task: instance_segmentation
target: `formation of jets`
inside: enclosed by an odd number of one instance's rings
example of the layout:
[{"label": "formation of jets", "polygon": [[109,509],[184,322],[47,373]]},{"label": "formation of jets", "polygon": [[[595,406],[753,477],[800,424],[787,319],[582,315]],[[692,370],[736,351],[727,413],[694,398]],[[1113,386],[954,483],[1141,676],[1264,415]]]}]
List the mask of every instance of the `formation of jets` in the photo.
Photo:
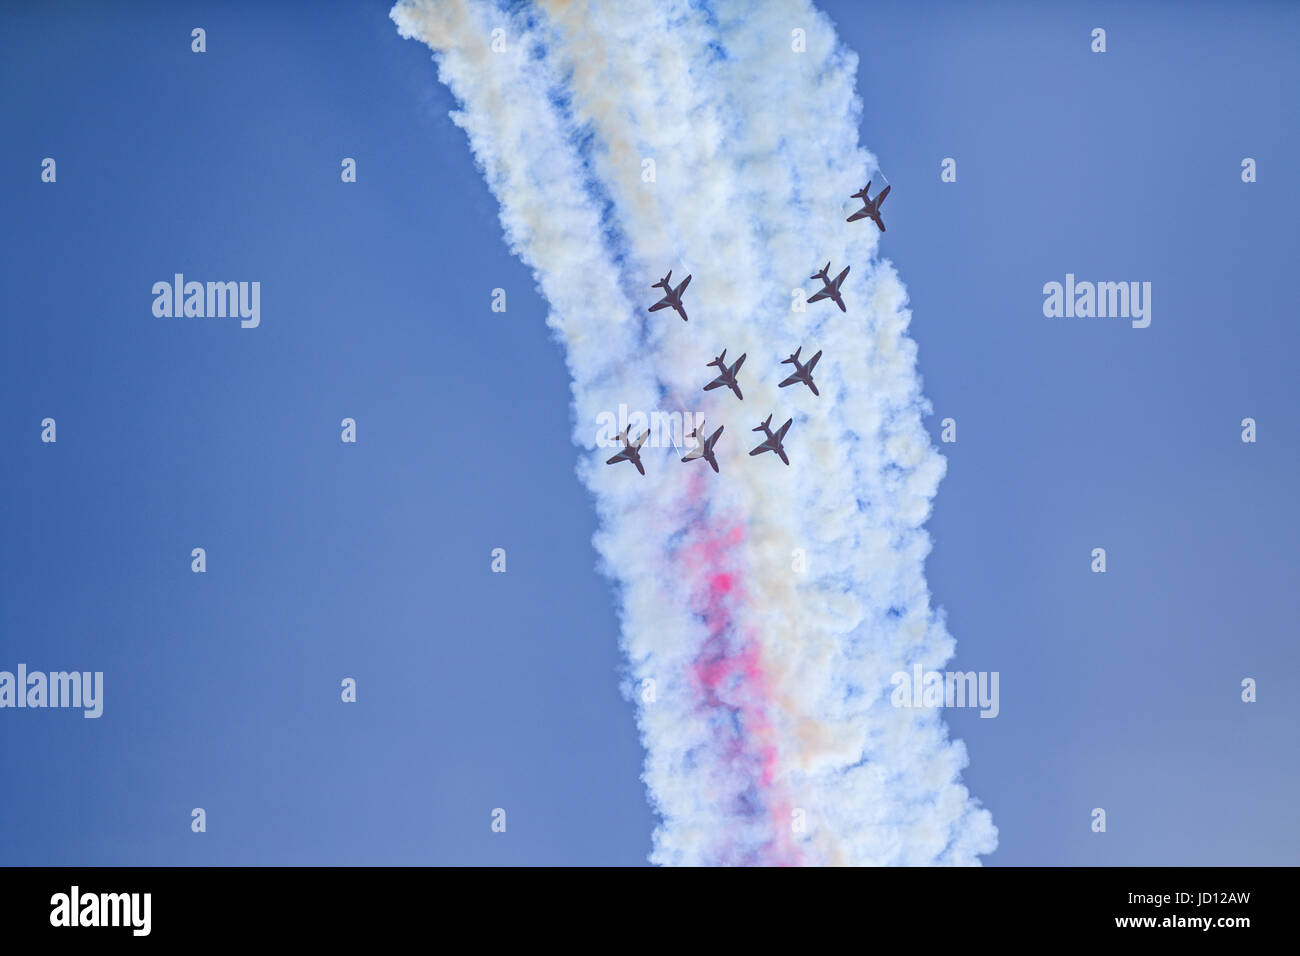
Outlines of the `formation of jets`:
[{"label": "formation of jets", "polygon": [[[744,352],[729,366],[726,361],[726,348],[705,366],[718,368],[717,376],[702,387],[705,392],[724,387],[731,389],[739,400],[744,400],[737,376],[747,357]],[[648,309],[653,312],[668,308],[674,309],[684,321],[689,321],[682,298],[693,277],[689,274],[675,288],[671,283],[672,270],[650,287],[664,290],[664,296]],[[822,280],[822,288],[807,299],[809,303],[830,299],[843,312],[847,312],[840,289],[851,268],[846,265],[832,280],[829,262],[809,278]],[[772,413],[753,431],[764,433],[765,439],[749,453],[750,457],[773,451],[788,467],[789,463],[783,441],[794,420],[789,418],[775,431],[771,430]],[[687,437],[696,438],[696,446],[681,461],[706,460],[716,474],[720,471],[714,448],[725,427],[721,425],[706,438],[703,419]],[[800,362],[801,346],[780,364],[792,364],[795,370],[777,386],[783,388],[800,383],[807,385],[815,397],[820,395],[812,374],[823,353],[819,350],[805,363]],[[845,221],[852,222],[866,218],[872,219],[882,233],[886,230],[879,210],[892,187],[886,185],[873,200],[869,195],[871,181],[851,198],[862,200],[863,206]],[[630,461],[644,477],[645,471],[640,458],[640,449],[649,436],[648,428],[634,441],[630,440],[630,425],[617,437],[623,447],[606,464]]]}]

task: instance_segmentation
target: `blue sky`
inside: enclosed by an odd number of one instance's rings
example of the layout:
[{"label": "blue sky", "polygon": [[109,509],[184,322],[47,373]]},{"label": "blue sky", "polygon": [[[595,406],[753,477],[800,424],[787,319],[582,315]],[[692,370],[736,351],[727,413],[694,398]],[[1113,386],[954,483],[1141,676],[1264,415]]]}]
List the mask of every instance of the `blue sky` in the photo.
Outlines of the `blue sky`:
[{"label": "blue sky", "polygon": [[[0,360],[5,456],[0,475],[0,668],[104,670],[105,713],[0,710],[0,745],[12,782],[0,792],[0,862],[16,864],[643,864],[652,830],[631,706],[621,698],[613,594],[595,569],[594,511],[574,472],[567,373],[528,272],[506,252],[496,213],[424,46],[398,38],[384,4],[240,5],[52,5],[0,14],[7,317]],[[847,45],[861,54],[862,141],[879,156],[892,187],[884,248],[909,288],[933,435],[945,416],[959,423],[933,516],[928,582],[957,642],[956,668],[1000,671],[1001,714],[947,713],[972,756],[965,778],[1001,831],[990,865],[1297,863],[1297,738],[1297,404],[1289,232],[1300,211],[1286,161],[1300,149],[1293,113],[1297,11],[1283,5],[998,6],[825,3]],[[262,324],[154,318],[150,287],[173,275],[262,281]],[[1153,282],[1152,326],[1042,317],[1042,286],[1065,276]],[[342,677],[359,681],[358,704],[339,703]],[[338,182],[342,157],[357,158],[358,183]],[[190,573],[190,548],[207,548],[208,573]],[[1107,548],[1108,574],[1089,573],[1089,552]],[[343,417],[358,420],[358,444],[338,442]],[[1089,832],[1089,810],[1107,808],[1108,833]],[[490,574],[492,548],[507,548],[509,573]],[[508,808],[508,834],[489,831],[492,808]],[[208,53],[189,52],[191,27],[207,29]],[[1245,676],[1259,680],[1259,703],[1239,702]],[[1244,416],[1259,421],[1258,444],[1239,441]],[[1108,53],[1088,52],[1094,26],[1107,29]],[[58,444],[38,441],[45,416],[58,420]],[[1242,157],[1259,161],[1259,182],[1240,182]],[[490,312],[492,288],[509,290],[509,312]],[[957,159],[958,182],[939,182],[940,159]],[[208,833],[190,833],[191,808],[208,811]],[[39,182],[44,156],[57,159],[58,183]]]}]

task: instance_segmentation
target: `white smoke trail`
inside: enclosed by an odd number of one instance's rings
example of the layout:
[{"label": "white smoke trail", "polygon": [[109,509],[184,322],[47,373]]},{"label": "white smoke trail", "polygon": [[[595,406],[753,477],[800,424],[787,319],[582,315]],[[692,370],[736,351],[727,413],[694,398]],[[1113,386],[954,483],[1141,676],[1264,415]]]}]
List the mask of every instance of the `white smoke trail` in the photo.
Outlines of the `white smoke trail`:
[{"label": "white smoke trail", "polygon": [[[504,11],[478,0],[402,0],[391,13],[402,35],[427,42],[461,110],[455,114],[496,197],[509,246],[534,270],[574,379],[575,442],[595,450],[598,416],[620,408],[698,411],[727,429],[718,447],[720,476],[700,463],[678,464],[674,450],[644,449],[645,479],[627,465],[604,466],[605,448],[584,453],[579,472],[596,497],[602,525],[596,541],[606,572],[620,583],[623,639],[647,757],[645,779],[661,822],[650,859],[665,864],[755,863],[972,864],[996,845],[991,819],[959,782],[966,749],[948,736],[936,710],[892,708],[890,676],[915,664],[941,670],[954,645],[930,603],[922,571],[930,540],[922,528],[946,464],[929,443],[904,290],[890,264],[874,260],[880,233],[868,222],[844,223],[849,197],[877,165],[857,143],[856,57],[838,45],[830,22],[804,2],[546,2]],[[825,302],[792,312],[792,291],[827,260],[853,268],[844,287],[848,315]],[[792,415],[788,469],[770,455],[748,458],[752,428],[772,411],[774,426]],[[713,373],[703,365],[724,347],[732,360],[745,351],[742,404],[727,391],[700,392]],[[775,388],[790,369],[779,362],[797,347],[823,351],[816,398],[805,387]],[[659,293],[648,286],[671,267],[676,281],[693,272],[685,324],[671,311],[646,314]],[[655,181],[642,181],[646,158],[655,160]],[[806,35],[806,53],[792,48],[795,29]]]}]

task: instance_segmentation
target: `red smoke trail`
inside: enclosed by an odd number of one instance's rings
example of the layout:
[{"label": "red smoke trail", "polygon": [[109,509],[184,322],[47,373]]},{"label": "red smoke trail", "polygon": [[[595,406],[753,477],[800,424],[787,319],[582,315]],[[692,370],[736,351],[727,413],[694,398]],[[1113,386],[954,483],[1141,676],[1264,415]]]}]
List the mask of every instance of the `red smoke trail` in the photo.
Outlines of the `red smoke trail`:
[{"label": "red smoke trail", "polygon": [[724,840],[718,854],[720,862],[741,864],[796,865],[800,859],[792,837],[790,803],[775,781],[778,756],[770,714],[773,709],[759,640],[736,622],[734,611],[750,599],[744,584],[745,525],[740,519],[709,514],[703,490],[711,475],[694,475],[686,496],[693,507],[685,542],[674,556],[691,584],[692,609],[703,619],[708,635],[691,668],[691,682],[714,730],[714,759],[727,768],[728,776],[742,789],[723,795],[734,814],[767,833],[759,851]]}]

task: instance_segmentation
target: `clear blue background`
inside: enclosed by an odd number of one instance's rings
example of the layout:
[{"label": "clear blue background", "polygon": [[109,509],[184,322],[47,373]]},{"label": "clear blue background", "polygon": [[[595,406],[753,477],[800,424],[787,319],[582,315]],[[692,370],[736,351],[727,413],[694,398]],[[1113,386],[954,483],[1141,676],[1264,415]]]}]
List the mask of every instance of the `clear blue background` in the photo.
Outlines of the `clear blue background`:
[{"label": "clear blue background", "polygon": [[[0,167],[5,305],[0,377],[0,668],[104,670],[105,716],[85,721],[77,711],[0,711],[0,862],[11,864],[641,864],[652,830],[631,706],[618,695],[619,658],[611,588],[595,571],[593,510],[574,473],[566,371],[527,271],[504,250],[497,215],[424,46],[399,38],[383,3],[33,4],[0,12]],[[826,2],[844,41],[862,55],[863,136],[892,182],[884,247],[910,289],[933,435],[948,415],[959,423],[933,517],[929,584],[958,641],[957,667],[1001,672],[1001,716],[946,715],[973,758],[965,777],[1001,830],[992,864],[1298,863],[1297,439],[1295,275],[1297,8],[1281,4],[966,5]],[[151,285],[179,271],[196,280],[261,280],[263,324],[153,318]],[[1041,286],[1069,272],[1083,279],[1152,281],[1153,324],[1043,318]],[[1089,573],[1089,552],[1108,548],[1108,574]],[[1259,420],[1259,444],[1239,442],[1244,416]],[[358,679],[359,703],[339,702],[342,677]],[[492,548],[508,549],[508,574],[489,573]],[[339,183],[342,157],[357,159],[359,183]],[[359,444],[338,441],[344,416],[358,420]],[[207,548],[208,574],[190,573],[190,549]],[[39,443],[43,417],[58,419],[58,444]],[[1244,676],[1259,680],[1259,703],[1239,702]],[[1259,161],[1259,183],[1240,183],[1243,156]],[[1089,52],[1092,27],[1108,29],[1108,53]],[[58,184],[38,181],[44,156],[58,160]],[[492,808],[507,808],[508,834],[490,833]],[[191,808],[207,809],[208,833],[190,833]],[[192,27],[207,29],[208,53],[190,53]],[[508,289],[509,312],[490,312],[492,288]],[[1105,836],[1088,829],[1095,806],[1110,814]],[[958,182],[940,183],[940,160],[957,159]]]}]

